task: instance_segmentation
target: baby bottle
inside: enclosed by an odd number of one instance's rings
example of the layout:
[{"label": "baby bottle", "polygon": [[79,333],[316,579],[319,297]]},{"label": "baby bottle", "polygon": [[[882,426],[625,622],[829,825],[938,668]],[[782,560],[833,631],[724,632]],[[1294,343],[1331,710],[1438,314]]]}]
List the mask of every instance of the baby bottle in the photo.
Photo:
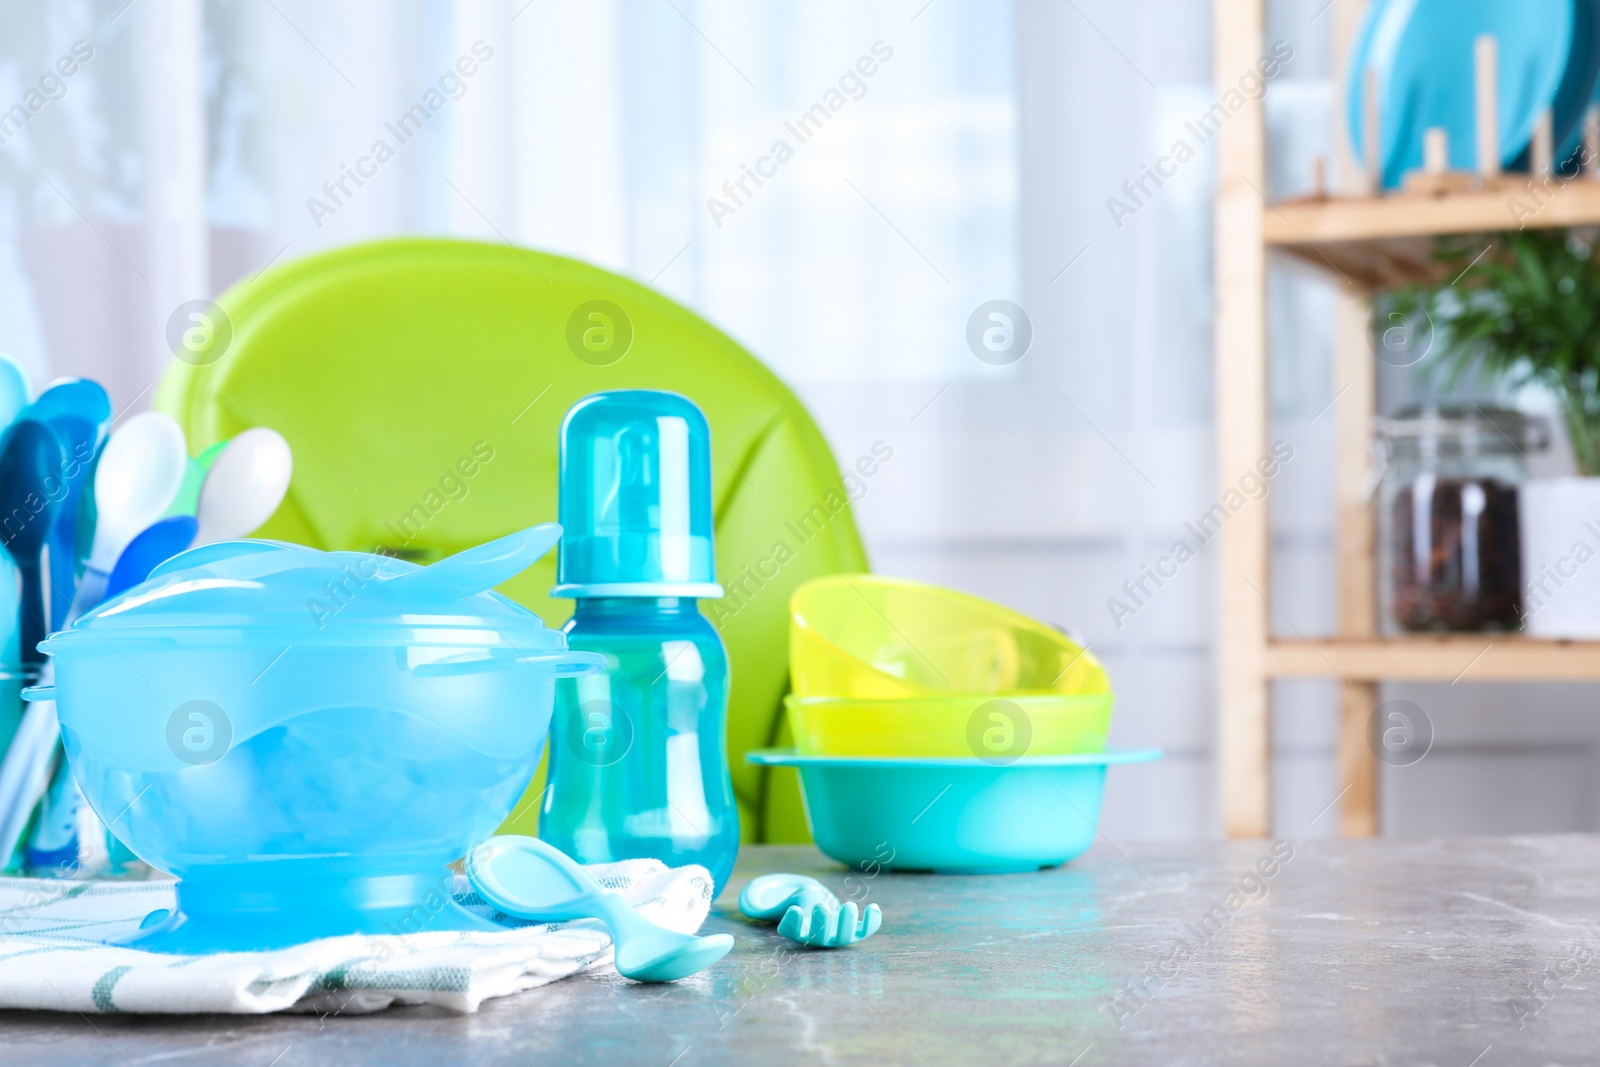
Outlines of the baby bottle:
[{"label": "baby bottle", "polygon": [[732,872],[739,841],[738,817],[725,752],[728,662],[722,640],[698,609],[698,598],[723,596],[714,573],[709,427],[699,408],[682,395],[652,390],[618,390],[586,396],[569,411],[561,428],[559,514],[564,529],[553,596],[574,598],[575,614],[565,626],[569,647],[603,654],[607,667],[595,675],[558,681],[540,836],[584,864],[652,856],[672,866],[695,862],[709,869],[719,893]]}]

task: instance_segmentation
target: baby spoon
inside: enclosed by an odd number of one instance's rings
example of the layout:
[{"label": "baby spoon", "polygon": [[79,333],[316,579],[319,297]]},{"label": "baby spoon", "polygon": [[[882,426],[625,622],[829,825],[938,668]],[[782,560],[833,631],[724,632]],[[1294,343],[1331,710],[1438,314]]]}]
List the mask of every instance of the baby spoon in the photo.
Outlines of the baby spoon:
[{"label": "baby spoon", "polygon": [[541,922],[555,922],[584,918],[600,919],[612,934],[616,969],[625,977],[642,982],[667,982],[687,977],[714,964],[732,948],[735,940],[725,933],[702,937],[669,931],[644,918],[617,893],[600,887],[578,863],[547,843],[531,837],[504,835],[491,838],[471,851],[466,860],[466,872],[471,885],[486,900],[508,915]]},{"label": "baby spoon", "polygon": [[246,537],[267,521],[281,504],[288,490],[293,470],[292,451],[283,436],[271,428],[257,427],[245,431],[231,440],[217,455],[206,474],[199,493],[196,516],[200,526],[193,542],[198,546],[220,541]]},{"label": "baby spoon", "polygon": [[22,412],[21,418],[30,418],[49,426],[64,450],[65,461],[48,486],[53,494],[64,491],[56,518],[49,533],[50,617],[53,629],[65,627],[74,596],[76,582],[77,532],[81,497],[92,470],[94,457],[104,442],[112,419],[112,403],[100,384],[84,379],[63,379],[51,385]]},{"label": "baby spoon", "polygon": [[[5,516],[0,528],[0,538],[21,573],[21,598],[19,610],[20,649],[22,664],[38,664],[45,658],[35,647],[48,634],[48,617],[44,597],[42,558],[47,539],[62,505],[60,473],[65,463],[65,454],[58,438],[45,424],[31,419],[21,419],[11,425],[0,440],[0,515]],[[48,485],[56,486],[53,494]]]},{"label": "baby spoon", "polygon": [[189,548],[194,540],[198,524],[193,516],[179,515],[161,519],[137,535],[122,552],[109,576],[104,595],[106,601],[146,580],[155,567]]},{"label": "baby spoon", "polygon": [[92,548],[73,608],[74,616],[95,607],[101,600],[111,571],[129,542],[163,515],[181,486],[187,463],[185,440],[182,430],[172,418],[159,412],[146,412],[129,418],[106,442],[94,475],[94,492],[98,515]]}]

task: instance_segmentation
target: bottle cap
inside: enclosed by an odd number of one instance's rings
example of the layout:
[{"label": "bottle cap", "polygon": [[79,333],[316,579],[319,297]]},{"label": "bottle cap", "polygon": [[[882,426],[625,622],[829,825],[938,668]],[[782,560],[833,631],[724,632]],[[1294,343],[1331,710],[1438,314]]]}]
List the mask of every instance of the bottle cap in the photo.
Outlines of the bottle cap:
[{"label": "bottle cap", "polygon": [[576,403],[563,422],[560,445],[559,512],[564,530],[553,597],[643,596],[720,598],[724,591],[715,583],[709,426],[699,408],[684,395],[654,390],[618,390],[594,394]]}]

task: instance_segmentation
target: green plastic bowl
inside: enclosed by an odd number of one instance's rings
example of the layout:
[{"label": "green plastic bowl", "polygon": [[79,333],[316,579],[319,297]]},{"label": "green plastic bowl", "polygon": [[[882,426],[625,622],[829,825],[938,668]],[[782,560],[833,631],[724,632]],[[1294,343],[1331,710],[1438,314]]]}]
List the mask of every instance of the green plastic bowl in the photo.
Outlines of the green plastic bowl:
[{"label": "green plastic bowl", "polygon": [[945,873],[996,873],[1030,871],[1062,864],[1082,854],[1095,839],[1107,765],[1153,761],[1161,755],[1156,749],[1112,751],[1098,754],[1024,757],[1007,762],[960,758],[905,758],[806,756],[787,748],[749,752],[748,761],[762,766],[790,766],[798,769],[809,826],[821,852],[857,870],[924,870]]},{"label": "green plastic bowl", "polygon": [[1081,644],[1055,628],[990,601],[945,587],[873,574],[834,574],[814,579],[797,588],[790,600],[790,667],[793,693],[805,697],[891,698],[967,694],[996,695],[1108,692],[1111,684],[1099,660]]},{"label": "green plastic bowl", "polygon": [[787,717],[797,753],[807,755],[874,757],[974,757],[992,762],[1007,757],[1103,753],[1114,699],[1108,691],[1098,693],[1000,696],[964,695],[878,699],[785,697]]}]

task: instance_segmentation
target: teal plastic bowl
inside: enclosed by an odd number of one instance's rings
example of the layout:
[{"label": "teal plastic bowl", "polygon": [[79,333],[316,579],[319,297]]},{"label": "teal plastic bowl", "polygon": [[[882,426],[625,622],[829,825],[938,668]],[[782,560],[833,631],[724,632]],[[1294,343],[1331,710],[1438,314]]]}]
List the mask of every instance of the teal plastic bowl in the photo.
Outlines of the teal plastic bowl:
[{"label": "teal plastic bowl", "polygon": [[808,821],[818,848],[829,857],[859,870],[918,870],[945,873],[996,873],[1029,871],[1062,864],[1082,854],[1095,839],[1108,765],[1153,761],[1162,754],[1156,749],[1113,751],[1089,755],[1023,757],[1002,765],[971,758],[907,758],[804,756],[789,748],[749,752],[748,761],[759,765],[795,767],[799,772]]}]

